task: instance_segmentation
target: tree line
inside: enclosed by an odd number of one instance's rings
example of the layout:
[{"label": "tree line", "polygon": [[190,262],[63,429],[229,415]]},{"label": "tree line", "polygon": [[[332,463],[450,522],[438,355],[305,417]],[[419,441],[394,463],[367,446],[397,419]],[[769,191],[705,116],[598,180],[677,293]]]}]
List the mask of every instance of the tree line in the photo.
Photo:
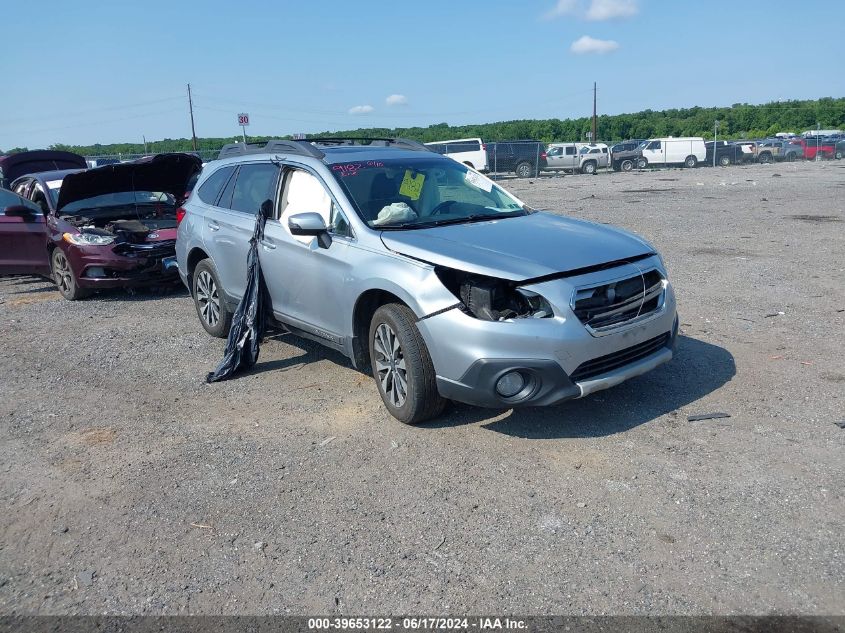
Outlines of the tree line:
[{"label": "tree line", "polygon": [[[701,136],[712,139],[715,121],[719,120],[719,138],[731,139],[767,137],[779,132],[800,132],[820,126],[824,129],[845,127],[845,98],[826,97],[814,100],[793,100],[754,105],[737,103],[729,107],[697,107],[656,111],[646,110],[637,113],[599,116],[597,121],[598,139],[606,141],[672,136]],[[479,137],[485,141],[533,139],[545,142],[583,141],[591,127],[591,117],[570,119],[516,120],[457,126],[441,123],[423,127],[385,128],[363,128],[315,133],[308,137],[402,137],[424,142],[471,137]],[[53,144],[48,149],[73,151],[87,156],[193,151],[190,137],[148,142],[146,149],[142,143],[124,143],[81,145]],[[197,149],[205,155],[215,152],[225,144],[241,140],[240,136],[197,138]],[[261,142],[273,138],[290,138],[290,136],[249,137],[250,141]],[[22,151],[28,148],[14,148],[6,152]]]}]

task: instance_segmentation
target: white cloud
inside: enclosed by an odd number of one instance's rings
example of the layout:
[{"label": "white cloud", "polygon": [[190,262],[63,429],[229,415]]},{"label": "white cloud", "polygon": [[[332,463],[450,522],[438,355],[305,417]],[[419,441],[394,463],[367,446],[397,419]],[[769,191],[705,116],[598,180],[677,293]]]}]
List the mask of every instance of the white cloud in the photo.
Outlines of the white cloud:
[{"label": "white cloud", "polygon": [[578,8],[578,0],[558,0],[552,9],[545,13],[543,17],[548,20],[575,13]]},{"label": "white cloud", "polygon": [[636,0],[592,0],[585,16],[587,20],[597,21],[601,21],[619,18],[626,18],[637,14],[639,9]]},{"label": "white cloud", "polygon": [[586,54],[605,54],[613,51],[619,48],[618,42],[611,40],[602,40],[593,38],[589,36],[585,35],[572,43],[570,47],[571,52],[579,55]]},{"label": "white cloud", "polygon": [[401,106],[408,105],[408,100],[406,96],[401,94],[392,94],[385,98],[386,106]]},{"label": "white cloud", "polygon": [[374,111],[374,108],[370,105],[359,105],[353,107],[349,109],[348,113],[354,115],[364,114],[368,114]]}]

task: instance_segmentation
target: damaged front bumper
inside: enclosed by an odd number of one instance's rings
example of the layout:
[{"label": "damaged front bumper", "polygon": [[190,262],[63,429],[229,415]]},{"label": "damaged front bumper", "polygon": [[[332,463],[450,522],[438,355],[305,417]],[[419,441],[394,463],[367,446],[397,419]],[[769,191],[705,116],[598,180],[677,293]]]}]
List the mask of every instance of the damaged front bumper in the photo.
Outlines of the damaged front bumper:
[{"label": "damaged front bumper", "polygon": [[[546,298],[555,308],[554,318],[529,318],[495,322],[479,320],[456,308],[419,320],[417,324],[432,358],[439,392],[446,398],[477,406],[499,408],[525,406],[546,406],[609,388],[633,377],[643,374],[672,359],[678,330],[675,300],[671,286],[667,283],[660,308],[646,318],[638,319],[605,332],[590,331],[568,307],[573,290],[585,283],[600,281],[607,272],[573,280],[557,280],[528,287]],[[501,383],[510,374],[516,393],[502,392]]]},{"label": "damaged front bumper", "polygon": [[175,257],[175,239],[156,242],[134,244],[128,242],[106,247],[75,247],[68,250],[68,258],[77,276],[78,285],[83,288],[107,288],[130,287],[173,283],[179,280],[179,272]]}]

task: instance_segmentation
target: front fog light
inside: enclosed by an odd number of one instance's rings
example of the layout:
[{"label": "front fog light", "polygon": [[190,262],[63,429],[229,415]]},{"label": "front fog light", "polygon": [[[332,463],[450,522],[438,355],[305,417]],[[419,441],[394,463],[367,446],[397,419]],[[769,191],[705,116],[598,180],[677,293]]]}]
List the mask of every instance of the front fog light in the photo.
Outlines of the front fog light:
[{"label": "front fog light", "polygon": [[501,376],[498,380],[495,387],[498,394],[505,398],[510,398],[520,393],[524,388],[526,383],[525,379],[521,373],[517,371],[510,371]]}]

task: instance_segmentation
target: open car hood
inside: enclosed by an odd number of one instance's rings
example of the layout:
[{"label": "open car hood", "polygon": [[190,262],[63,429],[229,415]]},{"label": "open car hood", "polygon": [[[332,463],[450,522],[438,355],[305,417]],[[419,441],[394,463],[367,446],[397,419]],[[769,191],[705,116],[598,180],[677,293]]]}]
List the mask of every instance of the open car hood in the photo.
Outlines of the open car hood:
[{"label": "open car hood", "polygon": [[145,157],[131,162],[108,165],[78,173],[67,175],[63,180],[56,207],[58,211],[70,203],[106,194],[137,191],[167,192],[177,197],[184,195],[189,178],[201,170],[201,160],[193,155],[181,153],[170,153]]},{"label": "open car hood", "polygon": [[33,150],[0,157],[0,178],[10,183],[17,178],[23,175],[48,171],[71,169],[86,169],[88,166],[83,156],[70,152],[54,150]]},{"label": "open car hood", "polygon": [[621,229],[540,212],[525,216],[415,230],[382,231],[382,242],[391,250],[429,263],[472,273],[515,281],[522,281],[571,271],[643,255],[653,252],[649,243]]}]

